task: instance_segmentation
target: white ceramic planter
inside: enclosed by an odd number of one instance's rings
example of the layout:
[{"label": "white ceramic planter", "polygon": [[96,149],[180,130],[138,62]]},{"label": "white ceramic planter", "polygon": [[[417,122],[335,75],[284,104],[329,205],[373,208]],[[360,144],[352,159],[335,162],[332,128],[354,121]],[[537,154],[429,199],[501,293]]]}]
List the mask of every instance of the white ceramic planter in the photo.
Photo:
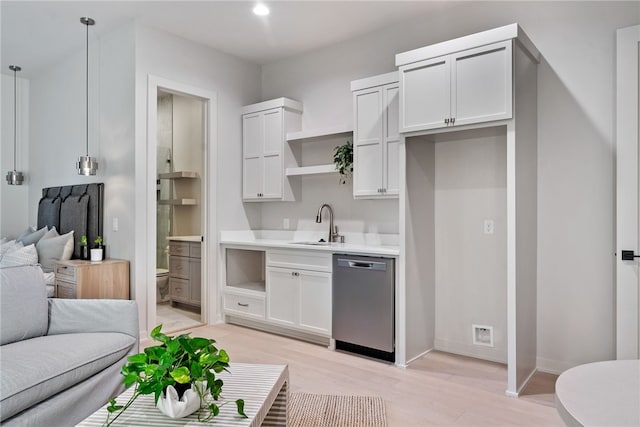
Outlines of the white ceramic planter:
[{"label": "white ceramic planter", "polygon": [[91,256],[91,261],[102,261],[103,257],[103,249],[92,249],[90,250]]},{"label": "white ceramic planter", "polygon": [[[162,394],[159,398],[156,406],[161,412],[171,418],[183,418],[193,413],[200,408],[200,397],[192,384],[190,389],[186,390],[181,398],[179,400],[177,390],[171,385],[167,387],[166,392]],[[204,389],[203,384],[199,382],[198,386],[202,387]]]}]

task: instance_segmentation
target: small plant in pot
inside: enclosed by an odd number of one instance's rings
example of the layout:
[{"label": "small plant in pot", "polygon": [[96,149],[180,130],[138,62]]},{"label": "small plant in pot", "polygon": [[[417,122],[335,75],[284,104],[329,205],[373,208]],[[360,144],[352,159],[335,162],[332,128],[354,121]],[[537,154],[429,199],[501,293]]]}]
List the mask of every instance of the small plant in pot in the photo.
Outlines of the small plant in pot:
[{"label": "small plant in pot", "polygon": [[91,250],[91,261],[100,261],[105,259],[105,247],[103,243],[103,239],[102,236],[98,235],[94,241],[94,246]]},{"label": "small plant in pot", "polygon": [[[135,389],[130,399],[123,405],[118,405],[115,399],[111,399],[107,408],[108,414],[105,425],[109,427],[141,395],[154,395],[154,401],[159,410],[172,418],[184,417],[198,410],[198,421],[205,422],[218,415],[221,407],[232,400],[219,404],[223,381],[215,375],[229,368],[229,357],[225,350],[216,348],[213,339],[194,337],[184,334],[173,337],[162,334],[160,324],[151,333],[152,340],[159,341],[160,345],[148,347],[143,352],[129,357],[127,363],[121,368],[121,373],[124,377],[123,382],[126,387],[135,385]],[[246,419],[244,411],[244,400],[238,399],[234,401],[238,415]]]},{"label": "small plant in pot", "polygon": [[85,235],[81,236],[80,247],[80,258],[83,260],[88,260],[90,259],[88,243],[87,237],[88,236]]},{"label": "small plant in pot", "polygon": [[335,147],[334,152],[333,160],[340,175],[339,184],[346,184],[353,171],[353,146],[348,139],[345,144]]}]

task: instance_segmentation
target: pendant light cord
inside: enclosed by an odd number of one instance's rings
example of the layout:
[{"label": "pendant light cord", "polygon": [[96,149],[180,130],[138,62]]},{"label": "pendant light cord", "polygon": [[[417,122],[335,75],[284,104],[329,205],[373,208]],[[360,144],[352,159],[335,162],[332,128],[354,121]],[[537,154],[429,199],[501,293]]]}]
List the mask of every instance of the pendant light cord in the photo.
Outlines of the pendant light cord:
[{"label": "pendant light cord", "polygon": [[17,154],[16,156],[17,148],[17,73],[17,67],[14,67],[14,160],[13,164],[14,168],[13,167],[14,173],[16,170],[16,164]]},{"label": "pendant light cord", "polygon": [[89,89],[89,84],[88,80],[89,76],[89,34],[88,36],[89,28],[89,21],[86,24],[86,156],[89,156],[88,144],[89,140],[89,114],[88,110],[89,106],[89,97],[88,93]]}]

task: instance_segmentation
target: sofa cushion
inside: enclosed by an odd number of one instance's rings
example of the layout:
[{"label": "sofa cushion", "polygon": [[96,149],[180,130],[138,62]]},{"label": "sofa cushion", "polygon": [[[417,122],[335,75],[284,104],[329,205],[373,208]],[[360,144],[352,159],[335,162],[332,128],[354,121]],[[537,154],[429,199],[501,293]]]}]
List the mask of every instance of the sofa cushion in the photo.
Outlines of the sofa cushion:
[{"label": "sofa cushion", "polygon": [[79,333],[38,337],[6,345],[0,347],[0,358],[2,362],[2,375],[0,379],[0,422],[96,374],[112,365],[124,357],[136,342],[135,338],[121,333]]},{"label": "sofa cushion", "polygon": [[[8,267],[0,269],[0,345],[8,344],[13,342],[43,335],[47,333],[48,325],[48,305],[46,295],[46,290],[42,269],[38,266],[22,266],[18,267]],[[2,369],[4,376],[4,362],[3,360]]]}]

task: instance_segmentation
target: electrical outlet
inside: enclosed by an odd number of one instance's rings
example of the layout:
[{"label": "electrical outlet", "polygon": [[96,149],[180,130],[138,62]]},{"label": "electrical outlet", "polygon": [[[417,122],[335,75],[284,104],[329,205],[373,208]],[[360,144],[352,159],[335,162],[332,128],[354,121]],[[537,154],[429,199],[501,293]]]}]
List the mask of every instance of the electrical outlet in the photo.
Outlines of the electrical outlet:
[{"label": "electrical outlet", "polygon": [[494,234],[494,221],[490,219],[485,219],[483,224],[483,228],[484,234],[485,234],[489,235]]},{"label": "electrical outlet", "polygon": [[283,229],[287,230],[288,229],[290,228],[290,223],[289,218],[283,218]]},{"label": "electrical outlet", "polygon": [[493,326],[477,325],[472,325],[472,337],[474,345],[478,345],[490,347],[494,347]]}]

